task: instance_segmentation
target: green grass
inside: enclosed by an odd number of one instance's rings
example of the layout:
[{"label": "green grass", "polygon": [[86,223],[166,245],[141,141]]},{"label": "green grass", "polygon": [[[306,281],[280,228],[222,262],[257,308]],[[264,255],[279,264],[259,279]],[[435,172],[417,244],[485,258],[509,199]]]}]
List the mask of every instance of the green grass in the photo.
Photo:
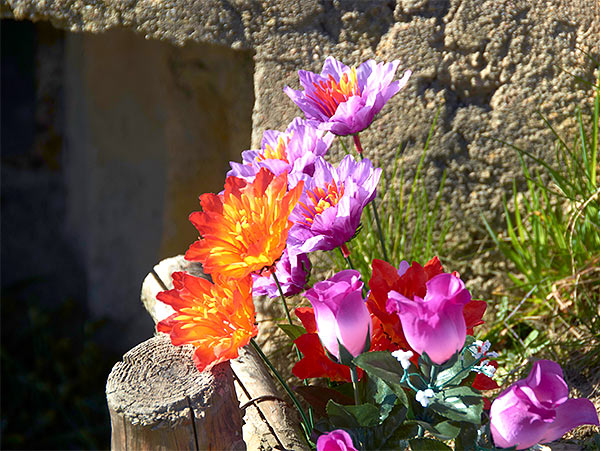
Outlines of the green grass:
[{"label": "green grass", "polygon": [[[445,241],[446,235],[452,224],[448,207],[443,205],[443,195],[447,173],[444,171],[436,191],[432,197],[428,192],[423,179],[423,169],[434,132],[439,112],[434,119],[411,182],[409,178],[402,158],[403,146],[397,146],[392,169],[389,175],[383,171],[375,202],[381,224],[389,262],[396,266],[403,260],[411,262],[416,261],[423,264],[434,256],[446,254]],[[364,280],[368,281],[371,274],[371,263],[374,258],[384,259],[376,223],[372,208],[368,207],[363,210],[361,226],[356,236],[349,244],[354,266],[361,272]],[[347,262],[337,253],[327,253],[331,257],[337,270],[348,269]]]},{"label": "green grass", "polygon": [[560,361],[566,362],[572,358],[575,352],[585,350],[581,357],[585,365],[600,368],[600,312],[598,308],[600,301],[600,183],[598,171],[598,162],[600,102],[600,77],[594,87],[595,97],[590,113],[585,114],[587,104],[577,110],[572,142],[561,137],[545,117],[539,115],[556,139],[554,158],[548,162],[531,151],[521,149],[509,143],[502,143],[514,150],[519,159],[526,182],[526,190],[520,195],[514,182],[512,199],[504,201],[505,229],[497,232],[484,217],[485,226],[500,253],[514,268],[508,275],[513,285],[511,294],[506,294],[500,301],[494,322],[488,333],[488,338],[493,342],[500,342],[506,351],[504,359],[509,366],[515,366],[529,357],[549,354]]}]

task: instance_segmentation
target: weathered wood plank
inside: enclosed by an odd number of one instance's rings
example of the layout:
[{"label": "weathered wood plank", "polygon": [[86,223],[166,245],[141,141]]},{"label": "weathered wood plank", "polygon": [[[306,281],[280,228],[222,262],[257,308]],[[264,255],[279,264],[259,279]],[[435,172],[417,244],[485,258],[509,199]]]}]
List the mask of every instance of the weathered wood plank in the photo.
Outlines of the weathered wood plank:
[{"label": "weathered wood plank", "polygon": [[244,408],[244,414],[243,437],[249,450],[259,450],[282,449],[300,451],[309,449],[299,426],[300,422],[297,412],[289,403],[289,398],[285,395],[281,395],[267,368],[253,348],[248,346],[240,350],[240,358],[231,361],[231,366],[234,376],[236,390],[240,401],[240,406]]},{"label": "weathered wood plank", "polygon": [[161,302],[156,299],[156,295],[162,291],[173,288],[173,284],[171,276],[173,272],[181,271],[185,271],[196,276],[207,278],[202,271],[201,264],[185,260],[182,254],[162,260],[156,265],[143,281],[141,293],[141,300],[144,306],[156,324],[161,320],[175,312],[170,306]]}]

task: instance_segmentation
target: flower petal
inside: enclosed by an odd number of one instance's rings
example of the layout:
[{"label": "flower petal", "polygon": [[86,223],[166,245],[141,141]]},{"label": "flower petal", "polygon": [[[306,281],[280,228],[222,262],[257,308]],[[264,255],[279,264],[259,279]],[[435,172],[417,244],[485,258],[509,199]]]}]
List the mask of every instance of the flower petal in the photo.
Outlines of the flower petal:
[{"label": "flower petal", "polygon": [[556,409],[556,419],[547,428],[539,442],[544,443],[550,442],[561,438],[567,432],[576,427],[586,424],[600,426],[598,414],[594,405],[589,399],[580,398],[578,399],[569,399]]}]

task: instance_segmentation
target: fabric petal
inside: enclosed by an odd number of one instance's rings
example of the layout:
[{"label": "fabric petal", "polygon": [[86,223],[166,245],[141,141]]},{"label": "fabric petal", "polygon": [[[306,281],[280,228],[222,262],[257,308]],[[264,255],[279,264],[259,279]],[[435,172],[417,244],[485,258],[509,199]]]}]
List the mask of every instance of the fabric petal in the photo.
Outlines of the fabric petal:
[{"label": "fabric petal", "polygon": [[589,399],[580,398],[578,399],[569,399],[556,409],[556,418],[546,429],[542,437],[539,441],[543,443],[551,442],[560,438],[567,432],[576,427],[587,424],[600,426],[598,414],[594,405]]}]

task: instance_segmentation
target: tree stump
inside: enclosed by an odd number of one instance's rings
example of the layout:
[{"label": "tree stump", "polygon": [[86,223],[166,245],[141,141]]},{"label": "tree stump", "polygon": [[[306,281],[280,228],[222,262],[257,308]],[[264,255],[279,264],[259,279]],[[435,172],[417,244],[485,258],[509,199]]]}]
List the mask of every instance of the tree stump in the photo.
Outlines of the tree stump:
[{"label": "tree stump", "polygon": [[122,361],[114,366],[108,378],[106,392],[112,427],[111,446],[112,450],[198,450],[202,449],[217,450],[241,450],[245,448],[242,437],[240,408],[233,385],[232,371],[228,362],[215,366],[211,371],[199,372],[192,361],[193,346],[174,347],[166,334],[160,334],[135,347],[125,354]]},{"label": "tree stump", "polygon": [[[249,450],[309,450],[299,425],[299,419],[295,410],[289,403],[287,395],[282,395],[268,369],[254,350],[248,346],[240,350],[240,358],[230,361],[237,394],[243,417],[243,438]],[[196,276],[206,278],[199,264],[187,261],[180,255],[163,260],[157,264],[145,279],[142,288],[141,299],[145,307],[156,323],[175,312],[171,307],[156,300],[156,295],[161,291],[173,288],[171,273],[178,271],[185,271]]]}]

